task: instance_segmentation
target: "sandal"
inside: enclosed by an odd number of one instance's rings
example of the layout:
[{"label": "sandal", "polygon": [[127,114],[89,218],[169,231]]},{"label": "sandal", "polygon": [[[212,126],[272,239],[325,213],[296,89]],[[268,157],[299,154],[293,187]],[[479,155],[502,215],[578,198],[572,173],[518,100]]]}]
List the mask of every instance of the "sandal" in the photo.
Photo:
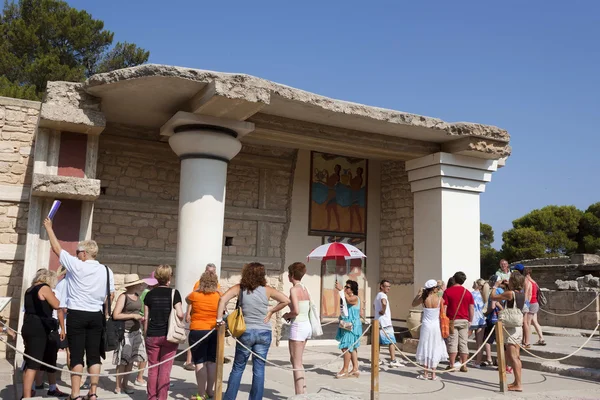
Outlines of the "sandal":
[{"label": "sandal", "polygon": [[349,375],[346,371],[345,373],[339,373],[335,375],[335,379],[345,379],[349,377]]},{"label": "sandal", "polygon": [[540,340],[535,344],[541,346],[546,346],[546,342],[544,340]]},{"label": "sandal", "polygon": [[70,394],[67,399],[68,400],[83,400],[83,396],[78,396],[74,398],[70,397],[72,396]]},{"label": "sandal", "polygon": [[353,371],[348,374],[348,376],[354,378],[358,378],[360,374],[360,372],[358,371]]},{"label": "sandal", "polygon": [[523,344],[522,347],[526,349],[530,349],[531,348],[531,344]]},{"label": "sandal", "polygon": [[[92,393],[92,394],[89,393],[86,395],[81,399],[86,400],[91,400],[92,396],[93,398],[94,396],[95,400],[98,400],[98,397],[96,393]],[[74,400],[76,400],[75,398]]]},{"label": "sandal", "polygon": [[419,374],[416,378],[416,379],[421,380],[429,380],[431,379],[421,374]]}]

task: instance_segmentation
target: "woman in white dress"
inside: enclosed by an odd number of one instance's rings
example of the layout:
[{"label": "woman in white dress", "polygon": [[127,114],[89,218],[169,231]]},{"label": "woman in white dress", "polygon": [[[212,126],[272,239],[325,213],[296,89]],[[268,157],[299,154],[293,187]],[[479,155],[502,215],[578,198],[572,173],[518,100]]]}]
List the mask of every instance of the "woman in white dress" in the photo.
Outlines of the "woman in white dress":
[{"label": "woman in white dress", "polygon": [[426,369],[422,375],[418,375],[417,378],[423,380],[437,380],[435,371],[440,361],[448,361],[448,355],[445,343],[442,337],[440,326],[440,309],[443,305],[443,299],[436,294],[440,289],[436,280],[431,279],[426,282],[421,296],[423,308],[422,321],[418,346],[416,354],[416,361],[424,366]]}]

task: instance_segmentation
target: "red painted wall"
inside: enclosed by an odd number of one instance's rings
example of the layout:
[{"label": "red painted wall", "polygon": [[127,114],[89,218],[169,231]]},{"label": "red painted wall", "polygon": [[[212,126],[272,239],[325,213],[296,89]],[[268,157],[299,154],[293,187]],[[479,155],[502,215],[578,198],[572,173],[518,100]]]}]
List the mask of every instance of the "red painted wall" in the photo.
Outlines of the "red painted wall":
[{"label": "red painted wall", "polygon": [[67,132],[62,132],[61,135],[59,155],[58,166],[58,175],[60,176],[85,177],[85,170],[87,146],[87,140],[88,136],[86,134],[82,134]]},{"label": "red painted wall", "polygon": [[[82,202],[75,200],[61,200],[61,206],[53,220],[53,228],[63,249],[74,255],[78,245],[81,219],[81,212]],[[60,264],[57,256],[50,250],[50,256],[49,269],[56,271]]]}]

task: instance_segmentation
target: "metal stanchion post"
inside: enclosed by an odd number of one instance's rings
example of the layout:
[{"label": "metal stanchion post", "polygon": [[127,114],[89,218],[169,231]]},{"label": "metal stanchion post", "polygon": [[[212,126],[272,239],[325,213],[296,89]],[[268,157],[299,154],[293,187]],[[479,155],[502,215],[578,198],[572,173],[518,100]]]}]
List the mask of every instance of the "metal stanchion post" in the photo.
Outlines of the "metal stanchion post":
[{"label": "metal stanchion post", "polygon": [[498,321],[495,328],[497,353],[497,361],[498,367],[499,377],[500,393],[507,393],[506,370],[506,362],[504,344],[503,329],[503,325],[501,321]]},{"label": "metal stanchion post", "polygon": [[379,322],[375,317],[371,327],[371,333],[372,337],[371,344],[371,393],[370,400],[379,400],[379,355],[380,351],[379,336]]},{"label": "metal stanchion post", "polygon": [[226,326],[223,324],[218,327],[217,356],[216,362],[217,360],[216,371],[215,396],[214,399],[217,400],[222,400],[223,392],[223,376],[224,354],[225,332]]}]

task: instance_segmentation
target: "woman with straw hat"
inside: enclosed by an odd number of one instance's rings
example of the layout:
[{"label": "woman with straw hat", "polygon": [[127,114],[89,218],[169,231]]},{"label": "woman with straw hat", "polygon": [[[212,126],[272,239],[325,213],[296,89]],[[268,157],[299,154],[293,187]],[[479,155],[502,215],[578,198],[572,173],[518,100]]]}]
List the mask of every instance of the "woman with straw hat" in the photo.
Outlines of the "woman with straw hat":
[{"label": "woman with straw hat", "polygon": [[[126,291],[118,297],[113,314],[113,319],[124,321],[125,332],[124,333],[124,338],[119,347],[114,353],[113,358],[113,364],[117,366],[117,372],[131,372],[134,362],[142,362],[146,361],[147,357],[143,336],[141,330],[141,322],[144,318],[140,313],[143,307],[143,303],[138,294],[145,283],[141,280],[137,274],[127,274],[124,278],[124,283],[122,287]],[[115,393],[133,394],[133,390],[128,388],[128,380],[127,375],[116,376],[116,384]]]}]

